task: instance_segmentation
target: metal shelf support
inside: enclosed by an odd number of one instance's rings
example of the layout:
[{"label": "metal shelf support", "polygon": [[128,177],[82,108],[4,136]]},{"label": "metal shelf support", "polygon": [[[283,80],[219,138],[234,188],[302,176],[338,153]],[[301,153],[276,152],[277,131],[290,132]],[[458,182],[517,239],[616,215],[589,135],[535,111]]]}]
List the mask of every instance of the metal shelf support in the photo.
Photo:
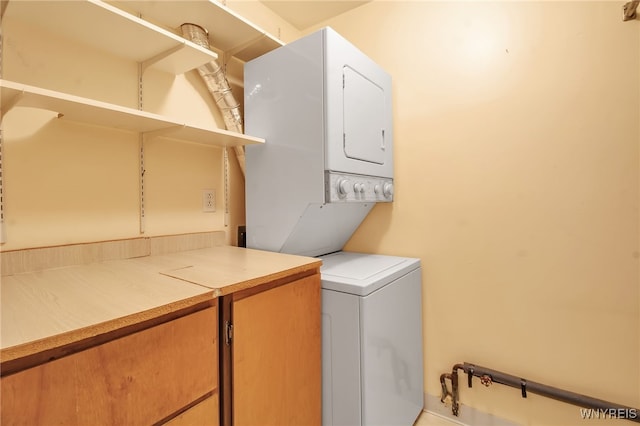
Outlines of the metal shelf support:
[{"label": "metal shelf support", "polygon": [[634,0],[627,2],[623,7],[623,21],[627,21],[634,20],[638,17],[637,11],[638,7],[640,4],[640,0]]}]

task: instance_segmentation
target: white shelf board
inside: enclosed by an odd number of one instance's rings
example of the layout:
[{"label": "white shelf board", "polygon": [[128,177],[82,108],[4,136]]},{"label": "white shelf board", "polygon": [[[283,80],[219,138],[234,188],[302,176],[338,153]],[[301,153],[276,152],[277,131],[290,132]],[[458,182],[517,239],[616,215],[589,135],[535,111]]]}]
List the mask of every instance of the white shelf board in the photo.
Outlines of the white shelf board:
[{"label": "white shelf board", "polygon": [[213,0],[123,0],[112,3],[124,9],[140,15],[143,18],[180,32],[180,26],[184,23],[190,23],[198,25],[206,29],[209,33],[210,42],[211,46],[221,51],[232,55],[245,62],[284,45],[285,44],[225,6]]},{"label": "white shelf board", "polygon": [[173,138],[196,143],[225,147],[231,147],[264,143],[264,139],[249,136],[213,127],[209,128],[182,123],[157,114],[147,112],[63,93],[21,84],[5,80],[0,80],[0,104],[5,114],[7,109],[18,106],[38,108],[57,112],[64,119],[95,125]]},{"label": "white shelf board", "polygon": [[[18,20],[44,29],[99,50],[142,63],[154,58],[161,58],[149,66],[174,74],[184,73],[217,58],[214,52],[197,45],[167,30],[148,22],[111,5],[98,0],[48,1],[20,0],[10,0],[3,19]],[[173,53],[164,56],[168,51]]]}]

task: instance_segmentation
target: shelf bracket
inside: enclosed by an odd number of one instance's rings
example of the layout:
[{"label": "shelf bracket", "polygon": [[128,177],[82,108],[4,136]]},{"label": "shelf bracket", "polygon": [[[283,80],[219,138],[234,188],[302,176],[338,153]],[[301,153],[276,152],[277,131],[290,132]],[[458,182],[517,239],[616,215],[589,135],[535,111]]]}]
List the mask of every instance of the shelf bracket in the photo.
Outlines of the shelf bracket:
[{"label": "shelf bracket", "polygon": [[150,137],[154,137],[163,136],[168,134],[173,133],[185,127],[186,125],[182,124],[184,125],[180,125],[170,126],[165,128],[153,130],[151,131],[143,132],[145,136]]},{"label": "shelf bracket", "polygon": [[1,0],[0,3],[0,20],[2,20],[4,16],[6,9],[7,6],[9,2],[9,0]]},{"label": "shelf bracket", "polygon": [[238,45],[230,49],[223,52],[223,64],[227,64],[228,60],[229,60],[239,52],[256,43],[266,37],[266,33],[263,32],[262,34],[256,37]]},{"label": "shelf bracket", "polygon": [[150,58],[145,60],[140,63],[141,69],[140,67],[141,77],[147,69],[155,64],[160,61],[182,49],[186,46],[186,42],[182,42],[182,43],[166,51],[160,53]]},{"label": "shelf bracket", "polygon": [[638,17],[637,11],[638,7],[640,4],[640,0],[634,0],[627,2],[623,7],[623,21],[627,21],[634,20]]},{"label": "shelf bracket", "polygon": [[23,97],[24,95],[24,91],[22,91],[9,99],[4,99],[0,108],[0,120],[14,107],[18,104]]}]

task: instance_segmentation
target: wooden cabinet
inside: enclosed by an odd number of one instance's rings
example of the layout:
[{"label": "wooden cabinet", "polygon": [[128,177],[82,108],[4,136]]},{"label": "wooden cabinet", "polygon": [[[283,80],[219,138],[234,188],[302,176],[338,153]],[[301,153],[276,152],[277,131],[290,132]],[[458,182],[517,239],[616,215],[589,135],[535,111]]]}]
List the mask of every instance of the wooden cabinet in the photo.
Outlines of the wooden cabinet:
[{"label": "wooden cabinet", "polygon": [[217,394],[216,394],[209,397],[176,417],[164,424],[167,426],[219,426],[219,399]]},{"label": "wooden cabinet", "polygon": [[[3,276],[1,306],[3,330],[0,371],[0,425],[130,425],[157,424],[211,426],[223,425],[286,426],[320,425],[321,421],[321,328],[320,259],[225,246],[209,248]],[[31,335],[31,328],[46,329],[44,334]],[[107,317],[92,311],[109,310]]]},{"label": "wooden cabinet", "polygon": [[287,282],[280,281],[263,287],[240,291],[224,297],[222,304],[224,323],[222,329],[228,339],[221,341],[221,355],[225,365],[222,380],[224,400],[222,425],[319,425],[321,421],[321,315],[320,276],[318,272],[310,275],[294,278]]},{"label": "wooden cabinet", "polygon": [[2,408],[0,420],[1,425],[33,425],[64,424],[71,425],[110,424],[117,425],[153,424],[177,418],[174,424],[189,424],[189,418],[195,425],[218,424],[218,353],[217,330],[218,310],[214,299],[212,306],[172,320],[7,376],[1,378]]}]

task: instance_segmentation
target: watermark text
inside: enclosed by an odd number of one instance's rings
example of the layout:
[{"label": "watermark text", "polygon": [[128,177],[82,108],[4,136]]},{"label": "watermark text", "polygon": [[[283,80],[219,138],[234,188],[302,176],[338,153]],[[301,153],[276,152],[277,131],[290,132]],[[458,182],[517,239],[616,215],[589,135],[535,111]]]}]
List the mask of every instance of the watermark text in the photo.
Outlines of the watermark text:
[{"label": "watermark text", "polygon": [[612,408],[602,409],[580,408],[580,415],[583,420],[614,419],[623,419],[632,420],[640,418],[640,413],[638,409],[634,408]]}]

